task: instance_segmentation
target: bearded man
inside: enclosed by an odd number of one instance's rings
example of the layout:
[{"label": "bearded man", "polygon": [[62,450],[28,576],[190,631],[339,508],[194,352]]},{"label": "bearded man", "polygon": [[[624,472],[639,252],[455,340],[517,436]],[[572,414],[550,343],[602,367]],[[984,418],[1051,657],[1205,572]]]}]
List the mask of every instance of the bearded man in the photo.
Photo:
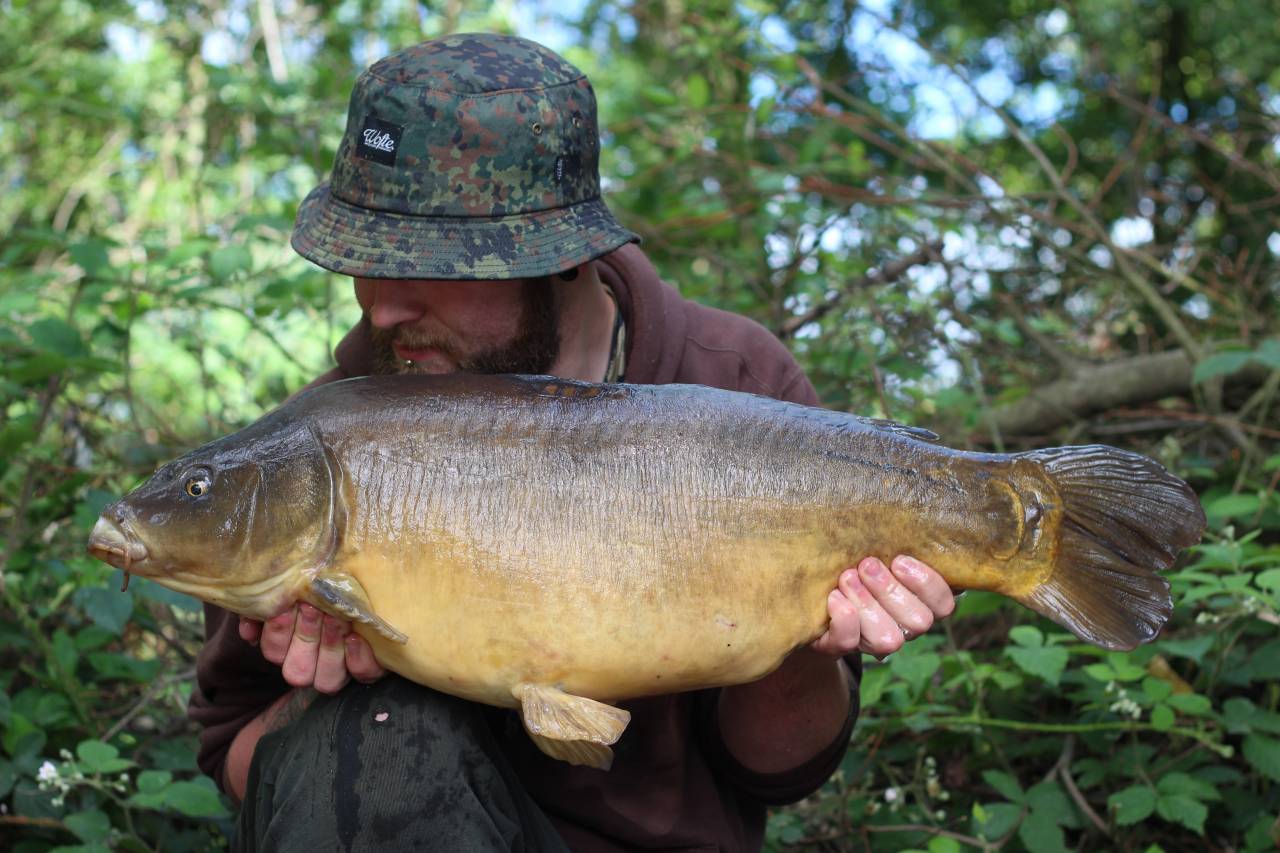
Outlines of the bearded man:
[{"label": "bearded man", "polygon": [[[844,572],[826,600],[831,622],[825,634],[757,683],[627,701],[632,718],[607,772],[554,761],[533,747],[514,712],[471,704],[385,673],[350,625],[303,604],[261,625],[209,606],[190,715],[204,726],[199,763],[242,806],[234,844],[238,849],[455,850],[757,850],[762,845],[766,806],[796,800],[819,787],[841,762],[856,718],[860,651],[886,656],[953,609],[952,591],[932,569],[904,555],[887,566],[871,557]],[[377,373],[528,373],[591,381],[703,384],[817,406],[817,394],[783,344],[751,320],[685,300],[664,281],[600,199],[595,99],[586,77],[560,56],[527,40],[493,35],[457,35],[420,44],[379,61],[358,78],[332,176],[302,202],[292,242],[298,252],[321,267],[352,277],[363,317],[335,350],[337,366],[311,384]]]}]

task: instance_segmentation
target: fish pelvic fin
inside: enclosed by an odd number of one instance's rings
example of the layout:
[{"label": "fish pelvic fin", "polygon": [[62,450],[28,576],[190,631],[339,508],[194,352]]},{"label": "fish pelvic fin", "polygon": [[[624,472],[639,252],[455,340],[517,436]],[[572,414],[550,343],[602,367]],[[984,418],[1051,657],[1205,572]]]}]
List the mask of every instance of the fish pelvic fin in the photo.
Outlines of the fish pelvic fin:
[{"label": "fish pelvic fin", "polygon": [[310,602],[320,610],[333,616],[368,625],[384,637],[402,645],[408,641],[407,636],[376,615],[364,589],[357,579],[347,573],[334,571],[322,571],[312,579],[309,586]]},{"label": "fish pelvic fin", "polygon": [[1083,640],[1108,649],[1128,650],[1155,638],[1172,612],[1169,582],[1157,572],[1171,567],[1182,549],[1199,542],[1207,521],[1197,496],[1186,483],[1146,456],[1100,445],[1034,450],[1016,456],[1037,462],[1052,481],[1062,503],[1062,518],[1054,562],[1041,584],[1014,597],[1024,605],[1070,630]]},{"label": "fish pelvic fin", "polygon": [[512,688],[512,693],[521,703],[521,715],[527,732],[540,750],[551,757],[571,763],[606,770],[611,767],[613,756],[611,747],[623,733],[631,717],[629,712],[604,703],[567,693],[549,685],[521,683]]}]

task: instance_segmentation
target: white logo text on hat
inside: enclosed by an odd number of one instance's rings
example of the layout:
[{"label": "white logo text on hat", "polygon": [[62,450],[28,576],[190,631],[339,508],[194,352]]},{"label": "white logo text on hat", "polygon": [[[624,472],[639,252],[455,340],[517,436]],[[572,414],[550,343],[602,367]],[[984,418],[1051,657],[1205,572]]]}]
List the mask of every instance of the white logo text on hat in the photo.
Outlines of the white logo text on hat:
[{"label": "white logo text on hat", "polygon": [[356,141],[356,155],[364,159],[392,167],[396,164],[398,145],[403,131],[402,127],[379,119],[371,115],[367,115]]}]

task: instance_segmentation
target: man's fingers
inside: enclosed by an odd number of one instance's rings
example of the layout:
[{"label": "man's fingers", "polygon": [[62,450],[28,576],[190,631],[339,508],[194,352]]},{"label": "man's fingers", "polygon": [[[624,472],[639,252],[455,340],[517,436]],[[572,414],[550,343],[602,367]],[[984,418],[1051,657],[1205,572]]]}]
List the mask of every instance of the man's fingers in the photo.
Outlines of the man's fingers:
[{"label": "man's fingers", "polygon": [[951,614],[955,607],[955,594],[945,580],[935,571],[915,558],[899,554],[893,561],[891,566],[893,575],[924,604],[936,618],[942,618]]},{"label": "man's fingers", "polygon": [[377,680],[385,675],[386,671],[376,660],[367,642],[359,635],[353,632],[347,635],[345,639],[346,659],[346,666],[352,677],[363,683],[370,683]]},{"label": "man's fingers", "polygon": [[241,616],[239,619],[238,630],[239,636],[248,644],[254,646],[258,645],[264,624],[260,621]]},{"label": "man's fingers", "polygon": [[317,668],[320,640],[323,621],[320,612],[310,605],[305,603],[298,606],[298,614],[293,635],[282,665],[282,675],[290,685],[302,687],[313,685]]},{"label": "man's fingers", "polygon": [[848,599],[857,605],[861,633],[860,648],[870,654],[881,657],[898,650],[904,642],[902,631],[897,622],[889,615],[863,580],[864,567],[871,560],[878,564],[881,571],[888,573],[881,562],[868,557],[859,567],[859,571],[842,573],[840,580],[840,589]]},{"label": "man's fingers", "polygon": [[898,581],[897,577],[878,559],[866,558],[859,565],[859,575],[876,600],[898,627],[898,633],[909,632],[912,637],[926,633],[932,626],[935,614],[911,590]]},{"label": "man's fingers", "polygon": [[294,633],[294,627],[298,609],[296,606],[264,623],[260,635],[260,647],[264,658],[270,662],[279,665],[283,664]]},{"label": "man's fingers", "polygon": [[313,685],[320,693],[337,693],[349,680],[348,668],[345,662],[344,640],[349,630],[349,623],[325,614],[323,618],[320,642]]},{"label": "man's fingers", "polygon": [[857,607],[838,589],[830,591],[828,601],[829,625],[827,631],[810,645],[815,651],[836,657],[851,653],[858,649],[860,640],[859,620]]}]

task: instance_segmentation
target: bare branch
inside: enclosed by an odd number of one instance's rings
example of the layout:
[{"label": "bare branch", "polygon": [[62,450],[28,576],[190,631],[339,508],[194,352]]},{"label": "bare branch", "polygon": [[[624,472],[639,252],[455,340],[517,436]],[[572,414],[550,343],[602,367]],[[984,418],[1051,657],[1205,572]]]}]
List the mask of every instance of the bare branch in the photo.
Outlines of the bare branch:
[{"label": "bare branch", "polygon": [[[1102,411],[1145,403],[1171,396],[1184,395],[1191,391],[1193,363],[1182,349],[1137,356],[1105,364],[1080,369],[1076,373],[1035,389],[1018,401],[996,409],[991,415],[992,424],[1004,435],[1036,435]],[[1227,382],[1261,383],[1265,380],[1266,369],[1252,364],[1225,378]]]}]

